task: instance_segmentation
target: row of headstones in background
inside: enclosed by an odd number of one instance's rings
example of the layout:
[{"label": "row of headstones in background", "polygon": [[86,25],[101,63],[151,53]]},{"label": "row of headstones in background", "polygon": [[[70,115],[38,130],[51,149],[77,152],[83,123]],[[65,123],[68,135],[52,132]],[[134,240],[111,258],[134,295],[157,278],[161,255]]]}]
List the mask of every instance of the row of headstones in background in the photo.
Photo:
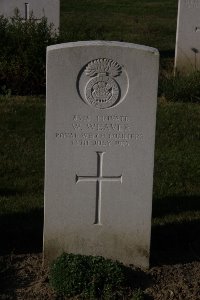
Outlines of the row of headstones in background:
[{"label": "row of headstones in background", "polygon": [[[175,69],[177,72],[186,73],[184,72],[199,70],[200,68],[200,4],[200,0],[179,0],[177,24],[176,52],[175,57]],[[34,0],[0,0],[0,13],[7,17],[13,17],[16,7],[19,11],[21,16],[24,20],[28,20],[32,12],[36,20],[40,20],[43,16],[47,17],[49,23],[53,23],[55,26],[55,28],[59,28],[60,20],[60,0],[42,0],[38,1]]]},{"label": "row of headstones in background", "polygon": [[87,255],[98,255],[141,267],[149,267],[149,258],[151,223],[152,197],[156,111],[159,56],[158,51],[152,48],[128,43],[96,41],[63,44],[47,47],[47,108],[46,112],[45,197],[44,248],[44,257],[46,261],[51,261],[63,252]]},{"label": "row of headstones in background", "polygon": [[200,0],[179,0],[178,12],[177,25],[176,50],[175,55],[175,71],[179,73],[187,73],[193,71],[200,70]]},{"label": "row of headstones in background", "polygon": [[55,29],[58,29],[60,25],[60,0],[25,0],[27,1],[21,0],[0,0],[0,15],[3,15],[8,18],[12,17],[15,15],[16,11],[19,11],[20,17],[25,20],[28,20],[30,17],[32,13],[36,21],[39,21],[42,17],[46,17],[48,22],[48,24],[54,24]]}]

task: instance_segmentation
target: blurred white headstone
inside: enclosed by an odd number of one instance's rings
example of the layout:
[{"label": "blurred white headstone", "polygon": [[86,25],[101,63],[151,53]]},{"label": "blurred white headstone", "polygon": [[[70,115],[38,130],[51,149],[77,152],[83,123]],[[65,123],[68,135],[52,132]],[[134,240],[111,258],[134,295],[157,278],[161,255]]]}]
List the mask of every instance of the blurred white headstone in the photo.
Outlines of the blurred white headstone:
[{"label": "blurred white headstone", "polygon": [[177,29],[176,45],[175,62],[175,71],[181,73],[187,73],[193,71],[200,70],[200,0],[179,0],[178,12]]}]

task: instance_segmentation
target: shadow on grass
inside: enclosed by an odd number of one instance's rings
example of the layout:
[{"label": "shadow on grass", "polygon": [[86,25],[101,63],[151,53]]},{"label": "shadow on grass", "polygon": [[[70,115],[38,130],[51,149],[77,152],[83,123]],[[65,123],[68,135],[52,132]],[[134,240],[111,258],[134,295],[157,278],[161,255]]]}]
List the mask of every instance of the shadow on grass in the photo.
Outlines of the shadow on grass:
[{"label": "shadow on grass", "polygon": [[179,196],[181,197],[175,196],[170,196],[172,197],[168,197],[160,199],[155,199],[153,202],[153,217],[159,217],[159,218],[170,214],[174,214],[181,213],[189,211],[200,211],[200,197],[196,196]]},{"label": "shadow on grass", "polygon": [[163,58],[174,58],[175,54],[175,50],[161,50],[160,53],[160,57]]},{"label": "shadow on grass", "polygon": [[13,214],[7,214],[0,217],[1,246],[0,247],[0,255],[4,255],[12,253],[16,254],[33,253],[38,253],[42,251],[43,235],[43,209],[36,209],[28,213],[20,214],[19,213]]},{"label": "shadow on grass", "polygon": [[177,215],[177,222],[176,219],[172,224],[170,223],[162,225],[155,225],[152,227],[151,248],[151,266],[163,264],[169,264],[186,263],[194,261],[200,260],[200,219],[184,221],[180,219],[179,222],[178,215],[184,213],[191,212],[200,211],[200,201],[199,197],[195,196],[189,197],[171,197],[162,199],[158,199],[154,201],[153,208],[153,217],[157,217],[161,218],[168,215]]},{"label": "shadow on grass", "polygon": [[151,266],[159,265],[164,264],[169,264],[186,263],[200,260],[200,221],[194,221],[192,222],[187,222],[180,224],[170,224],[162,226],[153,226],[152,230],[151,253]]},{"label": "shadow on grass", "polygon": [[14,189],[10,189],[6,188],[2,189],[0,187],[0,197],[6,197],[15,196],[19,195],[18,196],[23,194],[22,191],[16,190],[16,188]]},{"label": "shadow on grass", "polygon": [[[168,264],[185,263],[200,260],[200,220],[174,222],[173,224],[155,225],[152,227],[151,250],[151,266],[163,264]],[[13,254],[38,253],[42,252],[43,234],[43,209],[36,209],[29,213],[19,214],[13,214],[0,216],[0,224],[1,240],[0,255]],[[162,217],[171,214],[175,214],[183,212],[200,210],[200,201],[195,195],[190,197],[174,197],[161,199],[154,202],[153,211],[153,217]]]}]

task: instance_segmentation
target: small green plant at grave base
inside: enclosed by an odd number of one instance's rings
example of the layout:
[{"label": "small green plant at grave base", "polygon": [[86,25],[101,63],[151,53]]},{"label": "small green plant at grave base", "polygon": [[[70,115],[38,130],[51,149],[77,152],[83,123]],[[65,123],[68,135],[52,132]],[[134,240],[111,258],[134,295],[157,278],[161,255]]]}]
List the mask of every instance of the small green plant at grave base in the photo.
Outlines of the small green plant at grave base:
[{"label": "small green plant at grave base", "polygon": [[[131,287],[130,280],[134,278],[134,271],[131,269],[118,262],[114,262],[108,259],[103,259],[105,258],[97,256],[95,257],[63,253],[62,255],[55,260],[50,269],[50,284],[58,294],[69,297],[73,297],[76,296],[81,299],[137,299],[139,300],[143,298],[130,298],[134,295]],[[143,294],[136,291],[135,297]]]},{"label": "small green plant at grave base", "polygon": [[196,71],[187,75],[175,75],[177,76],[170,75],[166,76],[160,79],[159,89],[159,93],[160,95],[165,97],[167,100],[177,102],[193,102],[200,103],[200,72]]}]

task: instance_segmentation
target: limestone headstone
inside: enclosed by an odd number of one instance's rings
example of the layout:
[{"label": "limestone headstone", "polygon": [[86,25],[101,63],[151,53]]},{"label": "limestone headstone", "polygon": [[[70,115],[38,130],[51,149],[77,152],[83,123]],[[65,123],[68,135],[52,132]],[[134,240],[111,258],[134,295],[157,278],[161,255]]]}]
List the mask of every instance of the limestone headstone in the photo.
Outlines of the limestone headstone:
[{"label": "limestone headstone", "polygon": [[158,64],[159,56],[157,50],[152,48],[133,44],[116,42],[93,41],[70,43],[47,47],[47,91],[46,136],[45,201],[44,247],[44,257],[48,262],[64,252],[87,255],[98,255],[142,267],[148,267],[149,261],[151,221],[155,126],[156,118]]},{"label": "limestone headstone", "polygon": [[175,72],[185,73],[197,70],[200,70],[200,0],[179,0],[178,12],[177,27],[176,47],[175,60]]},{"label": "limestone headstone", "polygon": [[42,17],[46,17],[48,21],[48,24],[53,23],[56,29],[59,28],[60,20],[60,0],[24,0],[26,1],[18,0],[0,0],[0,15],[3,15],[8,18],[12,17],[16,14],[15,13],[17,9],[21,17],[25,20],[29,19],[29,18],[33,13],[35,19],[39,21]]}]

